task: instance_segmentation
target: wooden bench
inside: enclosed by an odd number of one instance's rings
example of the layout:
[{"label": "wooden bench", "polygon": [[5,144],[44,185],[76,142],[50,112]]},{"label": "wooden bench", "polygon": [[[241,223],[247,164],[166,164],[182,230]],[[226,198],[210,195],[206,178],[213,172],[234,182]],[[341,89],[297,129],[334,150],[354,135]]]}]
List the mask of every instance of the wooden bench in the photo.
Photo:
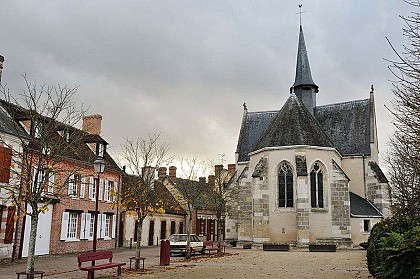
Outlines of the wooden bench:
[{"label": "wooden bench", "polygon": [[40,275],[40,278],[42,279],[45,273],[44,271],[36,271],[28,272],[24,271],[22,272],[16,272],[17,276],[18,279],[20,278],[20,275],[26,275],[26,278],[29,278],[30,275]]},{"label": "wooden bench", "polygon": [[214,247],[214,242],[212,241],[204,241],[203,244],[205,247],[205,249],[203,250],[207,251],[209,256],[212,251],[217,251],[215,252],[220,253],[223,249],[223,253],[225,253],[225,246],[223,245],[220,247]]},{"label": "wooden bench", "polygon": [[[94,271],[99,270],[117,267],[117,275],[120,276],[121,274],[121,266],[125,265],[127,263],[112,262],[113,255],[112,251],[97,251],[95,252],[88,252],[82,253],[77,256],[78,260],[78,265],[79,269],[84,271],[88,271],[88,279],[94,279]],[[91,262],[96,261],[98,260],[109,260],[109,262],[97,264],[97,263],[93,264],[93,262],[91,266],[82,266],[82,263],[87,262]]]},{"label": "wooden bench", "polygon": [[130,270],[132,267],[132,261],[142,261],[142,269],[144,272],[144,262],[146,258],[144,257],[138,257],[138,258],[134,256],[132,257],[130,257],[129,260]]}]

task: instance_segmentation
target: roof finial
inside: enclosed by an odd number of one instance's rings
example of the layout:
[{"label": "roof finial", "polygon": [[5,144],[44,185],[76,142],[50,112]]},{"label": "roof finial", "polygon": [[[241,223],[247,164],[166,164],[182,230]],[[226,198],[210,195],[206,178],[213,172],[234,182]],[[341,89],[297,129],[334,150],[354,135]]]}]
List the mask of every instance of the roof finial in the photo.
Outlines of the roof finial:
[{"label": "roof finial", "polygon": [[374,92],[374,87],[372,83],[371,88],[371,92],[369,92],[373,94]]},{"label": "roof finial", "polygon": [[245,102],[243,104],[244,111],[247,111],[247,106]]},{"label": "roof finial", "polygon": [[302,17],[302,13],[305,13],[305,11],[302,11],[302,4],[297,5],[299,6],[299,10],[301,10],[297,13],[295,14],[299,14],[300,26],[302,25],[302,20],[301,22]]}]

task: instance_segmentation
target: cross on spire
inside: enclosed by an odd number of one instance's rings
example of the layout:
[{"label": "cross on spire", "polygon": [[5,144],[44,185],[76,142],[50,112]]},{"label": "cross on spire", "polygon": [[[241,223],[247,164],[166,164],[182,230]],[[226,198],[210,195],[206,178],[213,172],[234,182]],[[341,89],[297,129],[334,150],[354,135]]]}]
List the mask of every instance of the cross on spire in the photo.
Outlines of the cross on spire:
[{"label": "cross on spire", "polygon": [[299,6],[299,12],[295,14],[299,14],[300,25],[302,25],[302,20],[301,22],[302,17],[302,13],[304,13],[307,11],[302,11],[302,4],[297,5]]}]

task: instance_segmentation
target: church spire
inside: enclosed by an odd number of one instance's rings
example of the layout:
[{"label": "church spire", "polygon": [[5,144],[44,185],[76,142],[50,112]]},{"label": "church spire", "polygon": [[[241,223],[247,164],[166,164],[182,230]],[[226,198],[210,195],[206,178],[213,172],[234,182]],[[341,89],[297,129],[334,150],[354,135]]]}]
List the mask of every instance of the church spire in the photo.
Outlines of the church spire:
[{"label": "church spire", "polygon": [[295,81],[290,90],[291,93],[295,93],[298,98],[303,102],[312,115],[313,114],[313,110],[316,106],[316,98],[315,93],[318,93],[318,86],[314,82],[312,78],[306,46],[303,32],[302,25],[300,25],[300,29],[299,38],[297,58],[296,69]]}]

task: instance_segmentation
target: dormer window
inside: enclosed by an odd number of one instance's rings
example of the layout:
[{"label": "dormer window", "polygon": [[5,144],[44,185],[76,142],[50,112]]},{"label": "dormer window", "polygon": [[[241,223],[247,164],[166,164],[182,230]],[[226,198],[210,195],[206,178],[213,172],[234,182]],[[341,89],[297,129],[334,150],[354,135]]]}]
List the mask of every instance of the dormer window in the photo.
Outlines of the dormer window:
[{"label": "dormer window", "polygon": [[32,128],[33,136],[36,138],[40,138],[41,136],[41,124],[37,121],[33,121],[33,130]]},{"label": "dormer window", "polygon": [[64,135],[65,140],[68,144],[69,142],[70,144],[71,134],[69,130],[65,130]]},{"label": "dormer window", "polygon": [[96,153],[97,157],[99,157],[104,158],[105,148],[105,144],[100,142],[97,143]]}]

